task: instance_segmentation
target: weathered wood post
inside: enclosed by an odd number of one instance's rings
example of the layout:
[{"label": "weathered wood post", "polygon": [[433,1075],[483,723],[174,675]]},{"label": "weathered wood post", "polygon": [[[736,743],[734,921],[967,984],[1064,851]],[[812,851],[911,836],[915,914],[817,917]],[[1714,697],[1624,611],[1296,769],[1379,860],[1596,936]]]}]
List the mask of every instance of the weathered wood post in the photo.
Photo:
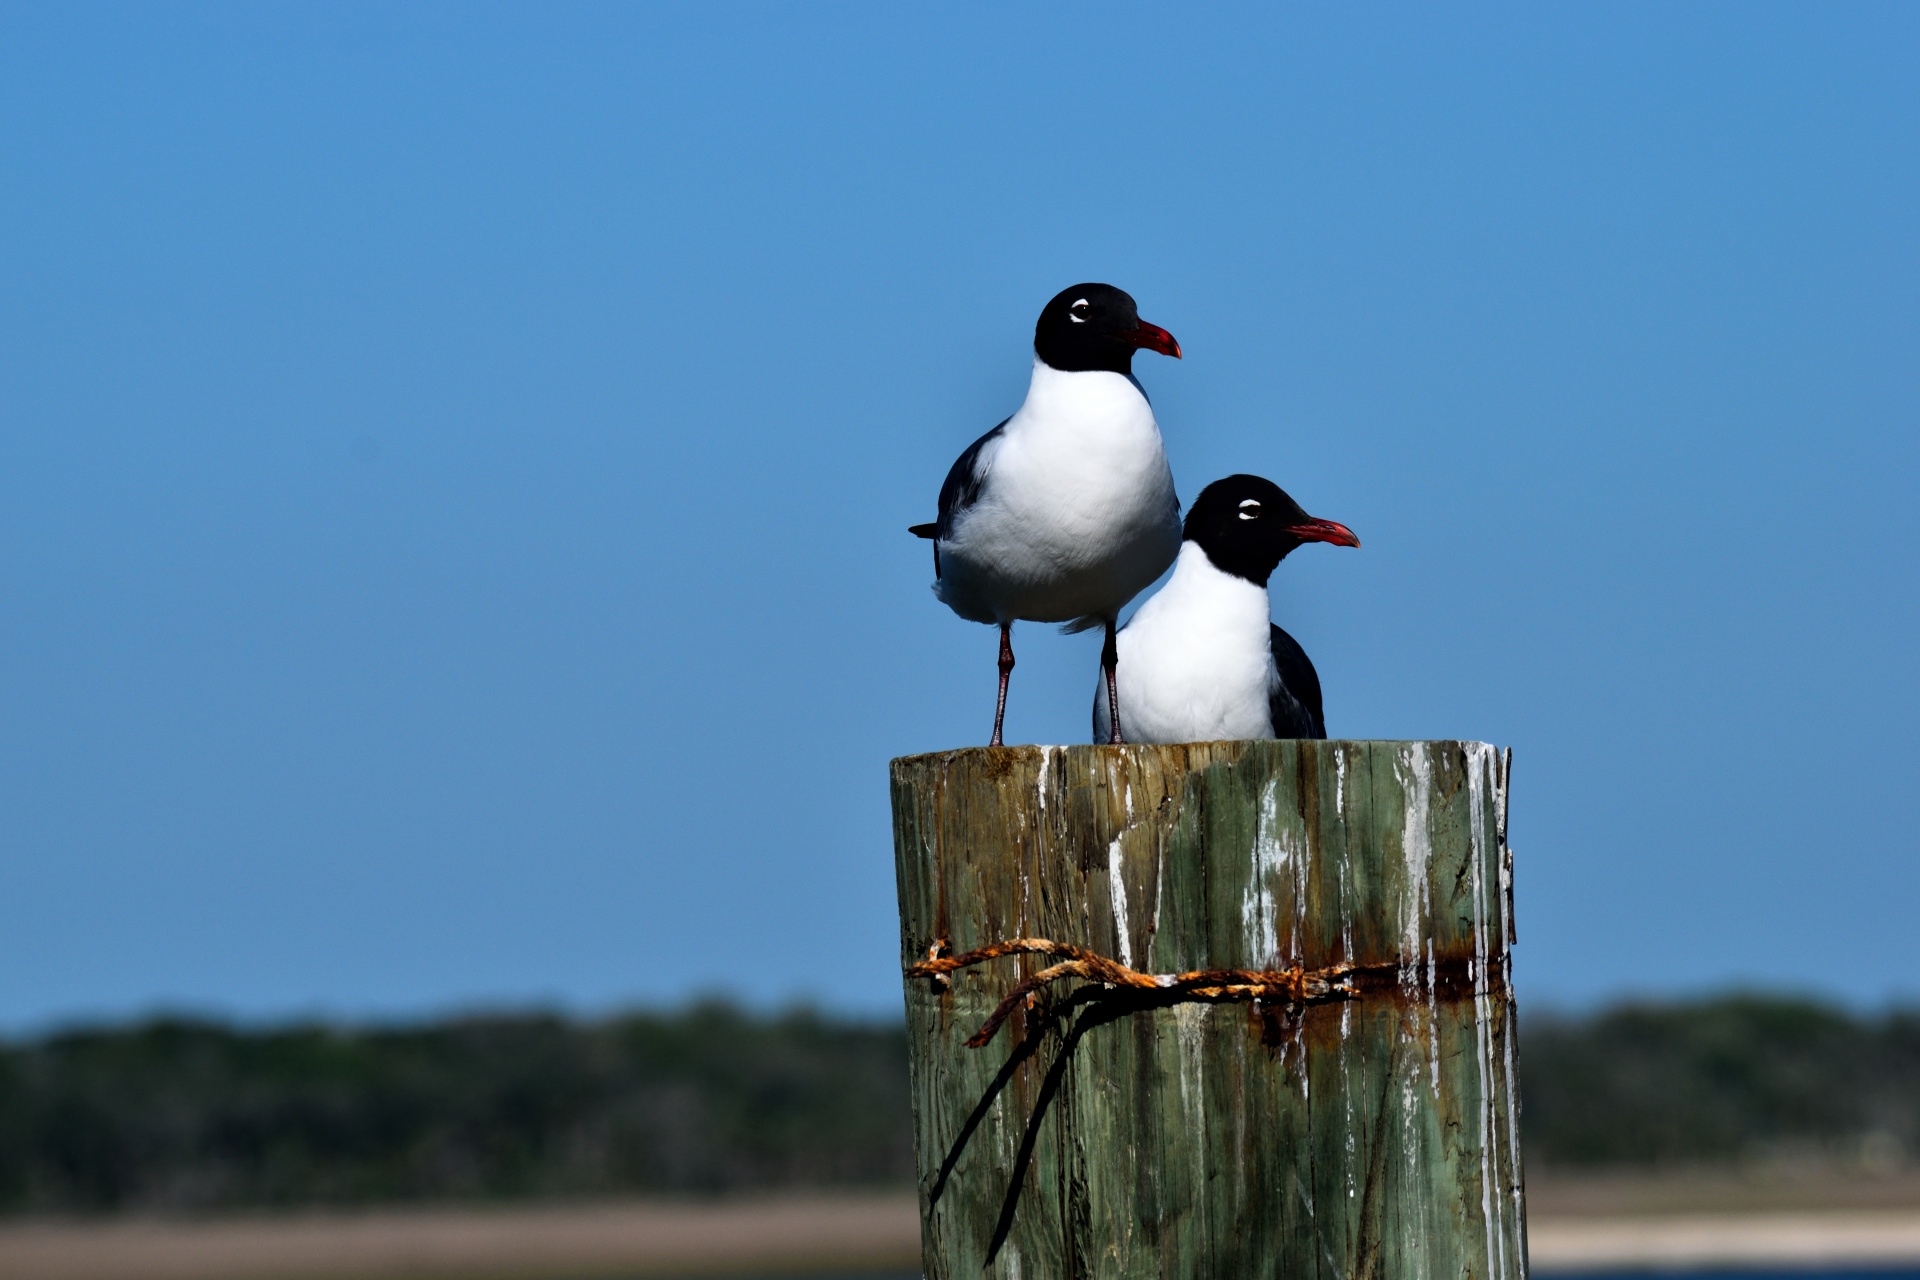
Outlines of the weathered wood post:
[{"label": "weathered wood post", "polygon": [[[1513,938],[1504,753],[1480,742],[1275,742],[974,749],[894,760],[891,777],[927,1279],[1128,1277],[1512,1280],[1526,1274],[1509,951]],[[1004,1000],[1005,1025],[983,1028]]]}]

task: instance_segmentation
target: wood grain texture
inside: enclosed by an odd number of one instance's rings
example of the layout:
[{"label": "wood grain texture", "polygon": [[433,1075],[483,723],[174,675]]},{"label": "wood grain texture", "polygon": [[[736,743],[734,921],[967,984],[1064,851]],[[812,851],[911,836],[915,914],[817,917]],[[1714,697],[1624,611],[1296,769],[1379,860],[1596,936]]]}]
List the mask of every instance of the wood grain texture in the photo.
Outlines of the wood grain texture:
[{"label": "wood grain texture", "polygon": [[1045,959],[1003,958],[937,981],[908,979],[907,1000],[926,1277],[1284,1277],[1508,1280],[1525,1274],[1509,948],[1513,940],[1504,753],[1479,742],[1277,742],[974,749],[894,760],[892,782],[904,968],[940,942],[957,952],[1024,935],[1075,943],[1148,971],[1384,963],[1386,973],[1355,1000],[1288,1011],[1225,1003],[1126,1008],[1056,988],[980,1051],[962,1044],[1002,996]]}]

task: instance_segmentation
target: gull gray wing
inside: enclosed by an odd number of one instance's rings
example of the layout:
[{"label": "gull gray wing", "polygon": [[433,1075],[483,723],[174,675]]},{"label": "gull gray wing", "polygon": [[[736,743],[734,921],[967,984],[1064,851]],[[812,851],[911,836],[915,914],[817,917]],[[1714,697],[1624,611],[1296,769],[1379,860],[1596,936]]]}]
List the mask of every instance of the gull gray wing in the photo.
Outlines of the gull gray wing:
[{"label": "gull gray wing", "polygon": [[945,539],[951,536],[956,519],[978,500],[986,482],[993,446],[1004,434],[1007,418],[975,441],[956,459],[941,488],[938,505],[937,537]]}]

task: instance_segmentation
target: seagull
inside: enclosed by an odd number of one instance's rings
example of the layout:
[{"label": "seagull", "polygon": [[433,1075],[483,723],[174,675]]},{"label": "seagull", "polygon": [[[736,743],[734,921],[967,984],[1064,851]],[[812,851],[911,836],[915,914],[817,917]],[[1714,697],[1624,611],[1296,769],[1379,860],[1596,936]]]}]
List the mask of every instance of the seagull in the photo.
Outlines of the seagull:
[{"label": "seagull", "polygon": [[[1129,739],[1140,742],[1173,743],[1235,739],[1326,738],[1321,689],[1315,668],[1300,645],[1269,618],[1268,579],[1281,560],[1306,541],[1358,548],[1360,540],[1344,525],[1312,517],[1271,481],[1240,473],[1207,485],[1188,512],[1174,573],[1117,634],[1119,682]],[[1094,742],[1112,739],[1110,702],[1096,690],[1093,711]]]},{"label": "seagull", "polygon": [[1133,297],[1110,285],[1087,282],[1062,291],[1045,306],[1035,327],[1033,377],[1021,408],[971,445],[953,465],[939,493],[937,522],[912,526],[909,532],[934,541],[935,595],[963,619],[1000,627],[999,688],[991,745],[1000,746],[1009,677],[1014,665],[1010,631],[1016,619],[1063,624],[1068,633],[1105,626],[1102,656],[1115,743],[1120,742],[1115,629],[1118,612],[1172,564],[1181,543],[1180,509],[1153,409],[1131,369],[1133,354],[1141,348],[1179,359],[1180,346],[1168,331],[1140,320]]}]

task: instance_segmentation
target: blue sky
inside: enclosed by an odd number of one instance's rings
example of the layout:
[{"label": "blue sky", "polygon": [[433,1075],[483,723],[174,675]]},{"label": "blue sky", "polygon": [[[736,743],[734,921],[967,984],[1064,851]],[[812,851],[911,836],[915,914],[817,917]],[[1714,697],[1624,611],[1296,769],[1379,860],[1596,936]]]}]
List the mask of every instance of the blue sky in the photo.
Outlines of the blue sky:
[{"label": "blue sky", "polygon": [[[1141,357],[1183,497],[1229,471],[1261,472],[1364,538],[1362,552],[1307,548],[1275,578],[1276,613],[1318,662],[1335,737],[1480,737],[1514,747],[1522,999],[1567,1004],[1753,982],[1872,1001],[1919,994],[1915,484],[1920,478],[1920,15],[1909,6],[1239,7],[6,6],[0,16],[0,1026],[23,1027],[172,1006],[258,1017],[379,1016],[547,1000],[587,1010],[714,989],[884,1013],[898,1004],[885,760],[984,740],[991,720],[994,638],[933,601],[926,545],[911,538],[954,454],[1019,402],[1038,306],[1076,280],[1116,282],[1185,347],[1183,362]],[[1099,639],[1022,628],[1008,739],[1082,740]]]}]

